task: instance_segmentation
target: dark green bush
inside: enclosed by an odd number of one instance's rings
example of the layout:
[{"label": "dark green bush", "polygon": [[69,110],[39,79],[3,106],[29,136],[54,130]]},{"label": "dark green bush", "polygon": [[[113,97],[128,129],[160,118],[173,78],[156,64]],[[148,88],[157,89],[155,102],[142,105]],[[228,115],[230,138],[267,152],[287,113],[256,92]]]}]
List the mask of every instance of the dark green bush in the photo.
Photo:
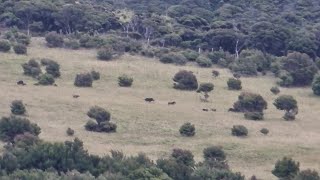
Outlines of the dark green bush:
[{"label": "dark green bush", "polygon": [[262,128],[260,131],[262,134],[267,135],[269,132],[270,131],[266,128]]},{"label": "dark green bush", "polygon": [[198,82],[196,76],[190,71],[182,70],[175,74],[175,75],[173,79],[174,83],[174,87],[175,89],[184,90],[194,90],[198,89]]},{"label": "dark green bush", "polygon": [[171,155],[178,163],[179,164],[183,164],[187,166],[191,166],[191,167],[195,165],[194,157],[191,151],[187,150],[185,150],[176,148],[174,149],[173,150],[173,151]]},{"label": "dark green bush", "polygon": [[297,176],[295,176],[293,180],[320,180],[320,177],[317,171],[308,169],[306,170],[300,171]]},{"label": "dark green bush", "polygon": [[204,93],[211,92],[214,88],[214,84],[210,83],[201,83],[199,86],[198,90],[196,91],[199,92],[206,92]]},{"label": "dark green bush", "polygon": [[183,124],[180,128],[179,131],[182,136],[188,136],[186,137],[194,136],[195,134],[195,126],[193,124],[189,123],[187,123]]},{"label": "dark green bush", "polygon": [[23,33],[16,33],[15,35],[15,39],[17,43],[22,44],[26,46],[27,46],[29,45],[31,41],[31,37]]},{"label": "dark green bush", "polygon": [[56,62],[52,60],[48,59],[45,59],[46,63],[43,59],[41,60],[41,64],[44,64],[45,63],[47,75],[48,74],[49,74],[53,76],[55,78],[59,77],[61,76],[60,69],[60,65]]},{"label": "dark green bush", "polygon": [[279,178],[280,179],[292,179],[298,174],[299,170],[299,162],[295,162],[293,159],[286,157],[285,156],[282,160],[278,160],[275,165],[274,169],[272,170],[272,174]]},{"label": "dark green bush", "polygon": [[47,46],[51,48],[60,47],[62,47],[64,43],[64,39],[62,35],[58,34],[55,32],[52,32],[48,33],[45,37],[46,43],[47,41]]},{"label": "dark green bush", "polygon": [[280,110],[284,110],[288,112],[291,110],[296,109],[298,108],[297,103],[297,101],[292,97],[294,96],[288,95],[282,95],[280,96],[276,99],[275,99],[274,103],[273,103],[276,108]]},{"label": "dark green bush", "polygon": [[126,75],[121,75],[123,76],[119,76],[118,79],[118,85],[121,87],[128,87],[132,86],[133,80],[133,78]]},{"label": "dark green bush", "polygon": [[74,50],[76,50],[80,48],[80,44],[78,40],[74,39],[70,39],[66,40],[64,44],[66,48]]},{"label": "dark green bush", "polygon": [[113,57],[113,53],[114,55],[112,47],[107,46],[105,47],[104,47],[98,50],[97,54],[97,58],[100,60],[107,61],[111,60]]},{"label": "dark green bush", "polygon": [[36,136],[38,136],[39,135],[41,131],[40,127],[35,124],[30,122],[28,119],[15,116],[12,116],[8,117],[2,117],[0,121],[0,139],[4,141],[13,141],[16,135],[22,134],[28,132]]},{"label": "dark green bush", "polygon": [[320,96],[320,75],[319,75],[315,76],[315,77],[312,84],[312,89],[314,94],[318,96]]},{"label": "dark green bush", "polygon": [[27,54],[27,49],[26,45],[22,44],[17,44],[13,46],[14,52],[17,54]]},{"label": "dark green bush", "polygon": [[280,86],[287,87],[291,86],[293,84],[294,80],[292,76],[291,77],[290,73],[284,70],[282,70],[280,71],[278,76],[280,80],[277,82]]},{"label": "dark green bush", "polygon": [[211,60],[205,57],[201,56],[196,59],[197,64],[201,67],[211,67],[212,65],[212,64]]},{"label": "dark green bush", "polygon": [[40,64],[34,59],[29,60],[27,63],[22,64],[22,69],[23,67],[24,74],[30,76],[35,77],[39,76],[40,73],[41,75],[41,71]]},{"label": "dark green bush", "polygon": [[211,52],[208,54],[208,58],[213,62],[211,63],[217,64],[221,59],[225,59],[226,57],[225,52],[224,52],[222,50],[218,51]]},{"label": "dark green bush", "polygon": [[92,79],[95,80],[99,80],[100,78],[100,73],[94,70],[92,70],[91,73]]},{"label": "dark green bush", "polygon": [[221,146],[212,146],[208,147],[203,150],[203,154],[205,161],[213,161],[217,160],[220,161],[225,161],[226,159],[226,155]]},{"label": "dark green bush", "polygon": [[90,120],[86,123],[85,128],[87,131],[95,131],[97,129],[98,125],[95,121],[91,120]]},{"label": "dark green bush", "polygon": [[186,64],[187,60],[182,54],[178,53],[169,53],[167,54],[163,54],[165,55],[161,56],[160,61],[163,63],[173,63],[177,65],[182,65]]},{"label": "dark green bush", "polygon": [[233,78],[229,78],[227,82],[228,88],[230,90],[241,90],[242,88],[242,83],[240,79]]},{"label": "dark green bush", "polygon": [[93,79],[90,73],[80,73],[82,74],[77,74],[75,80],[74,85],[78,87],[92,87]]},{"label": "dark green bush", "polygon": [[41,85],[46,85],[44,86],[49,85],[50,85],[54,84],[55,80],[53,76],[51,74],[47,74],[48,73],[44,74],[41,74],[38,78],[38,83]]},{"label": "dark green bush", "polygon": [[267,109],[267,103],[261,95],[253,93],[247,92],[242,92],[238,97],[238,101],[234,103],[233,108],[234,106],[234,109],[240,112],[263,112],[263,110]]},{"label": "dark green bush", "polygon": [[117,126],[115,123],[109,122],[103,122],[100,124],[98,124],[98,126],[95,131],[98,132],[105,132],[107,133],[116,132]]},{"label": "dark green bush", "polygon": [[248,131],[246,127],[242,125],[234,125],[232,129],[231,129],[233,137],[234,136],[242,136],[240,137],[246,136],[248,135]]},{"label": "dark green bush", "polygon": [[272,87],[270,90],[272,93],[276,95],[280,93],[280,89],[277,87]]},{"label": "dark green bush", "polygon": [[99,125],[100,124],[103,122],[110,121],[111,115],[108,111],[98,106],[94,106],[92,107],[91,107],[89,111],[88,110],[87,115],[91,118],[95,119]]},{"label": "dark green bush", "polygon": [[195,51],[189,50],[185,51],[183,51],[182,54],[182,56],[183,54],[185,58],[190,61],[197,61],[195,60],[199,57],[199,53]]},{"label": "dark green bush", "polygon": [[69,127],[66,132],[68,136],[73,136],[75,131]]},{"label": "dark green bush", "polygon": [[244,117],[249,120],[255,120],[255,121],[259,120],[263,120],[263,112],[245,112]]},{"label": "dark green bush", "polygon": [[10,108],[11,106],[11,113],[15,115],[24,115],[26,113],[26,109],[25,106],[21,100],[16,100],[12,101]]},{"label": "dark green bush", "polygon": [[0,40],[0,52],[9,52],[11,48],[10,42],[6,40]]}]

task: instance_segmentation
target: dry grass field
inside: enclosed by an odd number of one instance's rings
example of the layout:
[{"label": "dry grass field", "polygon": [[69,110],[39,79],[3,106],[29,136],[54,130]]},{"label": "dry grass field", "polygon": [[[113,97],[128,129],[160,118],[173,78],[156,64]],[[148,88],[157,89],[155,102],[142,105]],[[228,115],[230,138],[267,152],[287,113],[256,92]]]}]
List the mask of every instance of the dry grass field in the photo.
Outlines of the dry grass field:
[{"label": "dry grass field", "polygon": [[[240,91],[228,91],[226,81],[231,75],[227,69],[219,69],[221,76],[215,79],[211,77],[211,69],[200,68],[193,65],[180,66],[160,64],[157,60],[136,56],[126,55],[115,61],[105,62],[96,60],[96,50],[80,50],[50,49],[45,47],[43,39],[33,39],[27,56],[16,55],[12,53],[0,54],[0,116],[9,115],[10,111],[9,106],[12,100],[19,99],[23,100],[26,105],[29,119],[39,125],[42,129],[41,138],[50,141],[63,141],[73,139],[65,134],[68,127],[75,129],[75,136],[83,140],[86,147],[90,153],[102,155],[109,153],[110,149],[120,150],[129,155],[135,155],[140,152],[145,153],[153,159],[168,156],[174,147],[192,150],[197,160],[202,160],[202,150],[206,147],[212,145],[219,145],[223,146],[232,169],[243,173],[248,177],[254,174],[265,180],[277,179],[270,173],[276,161],[284,156],[290,156],[299,161],[302,169],[311,168],[320,171],[320,98],[313,96],[310,88],[303,88],[281,89],[281,94],[291,94],[299,101],[299,113],[296,121],[286,122],[281,118],[284,112],[279,111],[271,104],[276,97],[268,90],[275,85],[276,80],[271,76],[252,78],[242,78],[244,90],[259,93],[268,101],[268,108],[265,112],[265,120],[257,122],[245,120],[242,114],[226,112],[237,99]],[[57,61],[61,66],[62,77],[57,80],[58,87],[51,86],[47,87],[39,86],[34,86],[35,80],[23,75],[21,65],[31,58],[50,58]],[[216,88],[210,94],[211,103],[204,103],[199,101],[199,94],[192,92],[179,91],[172,88],[172,76],[181,69],[192,70],[197,76],[199,82],[213,82]],[[112,115],[112,121],[118,125],[117,133],[109,134],[85,132],[84,125],[89,118],[85,114],[92,105],[97,105],[108,109]],[[101,79],[94,82],[93,88],[78,88],[73,85],[75,74],[83,72],[87,72],[93,69],[101,73]],[[178,130],[184,122],[190,122],[196,125],[196,136],[191,138],[180,137]],[[135,78],[132,88],[122,88],[117,86],[117,77],[125,73]],[[238,124],[245,125],[249,131],[249,136],[245,138],[238,138],[231,135],[231,127]],[[153,97],[157,101],[149,104],[144,101],[144,97]],[[271,131],[267,136],[262,135],[259,131],[264,127]],[[16,81],[21,79],[27,82],[27,86],[17,86]],[[218,112],[203,112],[201,108],[216,108]],[[175,100],[177,104],[169,107],[166,102]],[[73,99],[72,94],[79,94],[81,98]]]}]

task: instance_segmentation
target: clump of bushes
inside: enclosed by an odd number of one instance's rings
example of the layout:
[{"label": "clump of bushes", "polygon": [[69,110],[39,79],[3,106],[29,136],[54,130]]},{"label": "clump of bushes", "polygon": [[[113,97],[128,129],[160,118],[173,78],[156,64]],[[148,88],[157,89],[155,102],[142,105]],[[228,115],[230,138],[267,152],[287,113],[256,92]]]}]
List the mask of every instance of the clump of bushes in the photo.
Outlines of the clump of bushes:
[{"label": "clump of bushes", "polygon": [[263,112],[245,112],[244,115],[245,118],[249,120],[257,120],[255,121],[259,120],[263,120]]},{"label": "clump of bushes", "polygon": [[320,180],[320,177],[317,171],[308,169],[306,170],[301,171],[296,175],[298,176],[295,176],[294,180]]},{"label": "clump of bushes", "polygon": [[172,86],[176,89],[183,90],[197,90],[198,88],[198,82],[196,76],[190,71],[182,70],[175,74],[175,75],[173,79],[174,83],[174,86]]},{"label": "clump of bushes", "polygon": [[298,114],[298,108],[297,101],[292,97],[294,96],[288,95],[282,95],[275,99],[274,103],[273,103],[276,108],[280,110],[285,110],[286,112],[283,118],[286,120],[293,120],[295,119],[295,115]]},{"label": "clump of bushes", "polygon": [[182,65],[186,64],[187,60],[182,54],[178,53],[167,53],[169,54],[165,54],[160,57],[160,62],[165,63],[172,63],[178,65]]},{"label": "clump of bushes", "polygon": [[15,115],[24,115],[26,113],[26,109],[25,106],[21,100],[16,100],[12,101],[10,108],[11,106],[11,113]]},{"label": "clump of bushes", "polygon": [[111,60],[113,57],[113,53],[114,55],[112,47],[107,46],[105,47],[104,47],[98,50],[97,54],[97,58],[100,60],[107,61]]},{"label": "clump of bushes", "polygon": [[270,90],[272,93],[276,95],[280,93],[280,89],[277,87],[272,87]]},{"label": "clump of bushes", "polygon": [[320,96],[320,75],[319,75],[315,76],[315,77],[312,84],[312,89],[314,94],[318,96]]},{"label": "clump of bushes", "polygon": [[205,165],[206,165],[211,168],[218,169],[228,169],[229,167],[226,161],[226,155],[221,146],[212,146],[205,148],[203,151],[203,155],[205,162],[204,160]]},{"label": "clump of bushes", "polygon": [[269,132],[270,131],[266,128],[262,128],[260,131],[262,134],[267,135]]},{"label": "clump of bushes", "polygon": [[183,51],[182,54],[188,61],[197,61],[195,60],[199,57],[199,53],[195,51],[189,50],[185,51]]},{"label": "clump of bushes", "polygon": [[66,132],[68,136],[73,136],[75,132],[74,130],[69,127],[68,128]]},{"label": "clump of bushes", "polygon": [[78,87],[92,87],[93,79],[90,73],[80,73],[82,74],[77,74],[75,80],[74,85]]},{"label": "clump of bushes", "polygon": [[212,65],[212,64],[211,60],[203,56],[201,56],[196,59],[197,64],[201,67],[211,67]]},{"label": "clump of bushes", "polygon": [[118,77],[118,85],[121,87],[128,87],[132,86],[133,80],[133,78],[128,76],[129,75],[122,75]]},{"label": "clump of bushes", "polygon": [[51,75],[55,78],[59,77],[61,76],[60,69],[60,65],[56,62],[52,60],[48,59],[42,59],[41,62],[41,64],[46,66],[46,73]]},{"label": "clump of bushes", "polygon": [[195,126],[193,124],[189,123],[187,123],[183,124],[180,128],[179,131],[182,136],[188,136],[186,137],[194,136],[195,134]]},{"label": "clump of bushes", "polygon": [[11,48],[10,42],[6,40],[0,40],[0,52],[9,52]]},{"label": "clump of bushes", "polygon": [[240,137],[246,136],[248,135],[248,131],[246,127],[242,125],[234,125],[232,129],[231,130],[233,136],[242,136]]},{"label": "clump of bushes", "polygon": [[219,50],[219,51],[210,52],[208,55],[208,57],[212,62],[212,63],[216,64],[220,61],[222,60],[220,59],[225,59],[226,57],[225,52],[223,50]]},{"label": "clump of bushes", "polygon": [[95,80],[99,80],[100,78],[100,73],[94,70],[92,70],[91,73],[92,79]]},{"label": "clump of bushes", "polygon": [[26,45],[22,44],[17,44],[13,46],[14,52],[17,54],[22,54],[20,55],[24,54],[27,54],[27,49]]},{"label": "clump of bushes", "polygon": [[233,106],[236,111],[243,112],[263,112],[263,110],[267,109],[267,103],[261,95],[254,93],[246,92],[242,92],[238,97],[238,101],[234,103],[234,105]]},{"label": "clump of bushes", "polygon": [[274,169],[272,170],[272,174],[279,178],[280,179],[292,179],[298,174],[299,170],[299,166],[300,166],[299,162],[295,162],[293,159],[286,157],[285,156],[282,160],[278,160],[275,165]]},{"label": "clump of bushes", "polygon": [[17,116],[11,116],[9,117],[2,117],[0,121],[0,139],[4,141],[8,141],[12,142],[14,139],[16,135],[27,133],[27,132],[33,135],[37,136],[40,134],[41,130],[39,126],[35,124],[30,122],[28,119],[19,117]]},{"label": "clump of bushes", "polygon": [[116,132],[116,128],[117,128],[116,124],[110,122],[111,116],[111,114],[106,110],[98,106],[93,106],[95,107],[91,107],[89,111],[87,113],[88,117],[89,117],[96,120],[96,122],[92,120],[90,120],[86,123],[85,128],[85,129],[89,131],[102,132],[108,132],[106,133],[112,132]]},{"label": "clump of bushes", "polygon": [[201,83],[197,91],[198,92],[203,92],[207,93],[212,91],[214,88],[214,84],[210,83]]},{"label": "clump of bushes", "polygon": [[26,63],[22,64],[22,69],[23,67],[24,74],[30,76],[35,77],[39,76],[40,73],[41,75],[41,70],[40,65],[35,59],[31,59]]},{"label": "clump of bushes", "polygon": [[80,48],[80,44],[78,40],[74,39],[69,39],[64,42],[65,47],[69,49],[76,50]]},{"label": "clump of bushes", "polygon": [[64,37],[62,35],[58,34],[55,32],[52,32],[48,33],[45,37],[46,43],[47,41],[47,46],[51,48],[62,47],[64,44]]},{"label": "clump of bushes", "polygon": [[41,85],[45,85],[45,86],[54,84],[55,80],[53,76],[51,74],[45,73],[46,74],[41,74],[38,78],[38,84]]},{"label": "clump of bushes", "polygon": [[229,78],[227,82],[228,88],[230,90],[241,90],[242,88],[242,83],[240,79],[233,78]]}]

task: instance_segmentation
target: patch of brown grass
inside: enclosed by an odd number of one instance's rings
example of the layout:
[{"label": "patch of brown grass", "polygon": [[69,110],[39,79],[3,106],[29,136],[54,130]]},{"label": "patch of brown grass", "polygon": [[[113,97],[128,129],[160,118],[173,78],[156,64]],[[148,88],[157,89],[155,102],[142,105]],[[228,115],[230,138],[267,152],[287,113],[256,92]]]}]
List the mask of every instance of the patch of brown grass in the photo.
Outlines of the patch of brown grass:
[{"label": "patch of brown grass", "polygon": [[[275,179],[271,172],[275,162],[284,156],[290,156],[301,162],[302,169],[313,168],[320,170],[320,160],[319,156],[320,148],[320,103],[319,98],[313,96],[310,88],[281,89],[281,94],[290,94],[297,98],[299,105],[299,114],[296,121],[287,122],[280,118],[285,113],[275,109],[271,102],[277,97],[268,90],[275,85],[275,79],[270,76],[255,78],[242,78],[244,90],[260,93],[268,102],[268,109],[265,113],[265,120],[258,122],[245,120],[242,114],[231,113],[227,111],[237,99],[241,91],[228,91],[226,81],[231,75],[227,69],[219,69],[221,76],[215,79],[211,78],[211,69],[205,69],[190,65],[184,66],[164,65],[153,59],[148,59],[143,57],[126,55],[115,61],[105,62],[96,60],[96,50],[82,50],[50,49],[45,47],[42,39],[34,39],[27,56],[18,56],[14,54],[0,54],[0,91],[0,115],[8,115],[10,102],[16,99],[22,99],[27,105],[29,119],[37,123],[42,129],[41,138],[50,141],[60,141],[71,140],[66,134],[66,129],[70,127],[75,130],[75,136],[83,140],[86,147],[92,153],[103,155],[108,153],[112,149],[121,150],[126,154],[131,155],[143,152],[153,158],[167,156],[174,147],[189,149],[194,153],[197,160],[202,160],[202,150],[206,147],[212,145],[222,145],[226,151],[232,169],[242,172],[248,177],[254,174],[259,178],[268,179]],[[40,58],[52,58],[61,65],[62,76],[57,81],[58,87],[49,87],[33,86],[34,80],[22,75],[21,64],[33,57]],[[181,69],[191,70],[196,74],[200,82],[213,82],[216,88],[210,94],[211,103],[201,103],[197,93],[174,90],[172,86],[172,76]],[[112,121],[118,125],[118,132],[111,134],[94,133],[85,131],[84,125],[88,119],[86,113],[92,105],[98,105],[107,109],[112,113]],[[93,69],[101,73],[101,80],[95,81],[92,88],[77,88],[73,86],[74,78],[77,73],[87,72]],[[179,135],[179,127],[186,122],[190,122],[196,125],[196,137],[186,138]],[[246,138],[239,138],[231,136],[231,127],[236,124],[244,124],[248,129],[250,135]],[[135,78],[132,88],[122,88],[117,86],[117,77],[124,73]],[[264,136],[259,132],[264,126],[270,130],[270,135]],[[25,80],[28,85],[23,87],[17,86],[16,81],[21,79]],[[144,102],[144,97],[153,97],[157,101],[149,104]],[[216,108],[218,112],[203,112],[201,108]],[[177,105],[171,106],[167,105],[167,101],[176,101]],[[72,98],[72,94],[79,94],[80,98],[76,99]]]}]

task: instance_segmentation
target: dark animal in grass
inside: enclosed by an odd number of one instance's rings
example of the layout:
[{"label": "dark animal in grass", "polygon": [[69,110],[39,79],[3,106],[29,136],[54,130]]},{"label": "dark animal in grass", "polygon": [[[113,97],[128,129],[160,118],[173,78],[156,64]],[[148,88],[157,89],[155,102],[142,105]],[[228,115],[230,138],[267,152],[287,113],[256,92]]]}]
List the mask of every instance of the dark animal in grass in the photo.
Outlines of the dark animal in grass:
[{"label": "dark animal in grass", "polygon": [[210,110],[206,109],[202,109],[203,111],[208,112]]},{"label": "dark animal in grass", "polygon": [[25,86],[27,84],[23,82],[25,81],[20,80],[18,82],[17,80],[17,85],[20,85]]},{"label": "dark animal in grass", "polygon": [[238,79],[242,76],[240,74],[236,73],[234,73],[233,76],[234,78]]},{"label": "dark animal in grass", "polygon": [[145,98],[145,101],[151,103],[149,102],[153,102],[156,101],[152,98]]},{"label": "dark animal in grass", "polygon": [[53,86],[58,87],[58,85],[57,84],[53,84]]},{"label": "dark animal in grass", "polygon": [[79,95],[73,95],[73,98],[79,98],[81,96]]},{"label": "dark animal in grass", "polygon": [[174,101],[170,102],[168,102],[168,105],[175,105],[177,103]]}]

